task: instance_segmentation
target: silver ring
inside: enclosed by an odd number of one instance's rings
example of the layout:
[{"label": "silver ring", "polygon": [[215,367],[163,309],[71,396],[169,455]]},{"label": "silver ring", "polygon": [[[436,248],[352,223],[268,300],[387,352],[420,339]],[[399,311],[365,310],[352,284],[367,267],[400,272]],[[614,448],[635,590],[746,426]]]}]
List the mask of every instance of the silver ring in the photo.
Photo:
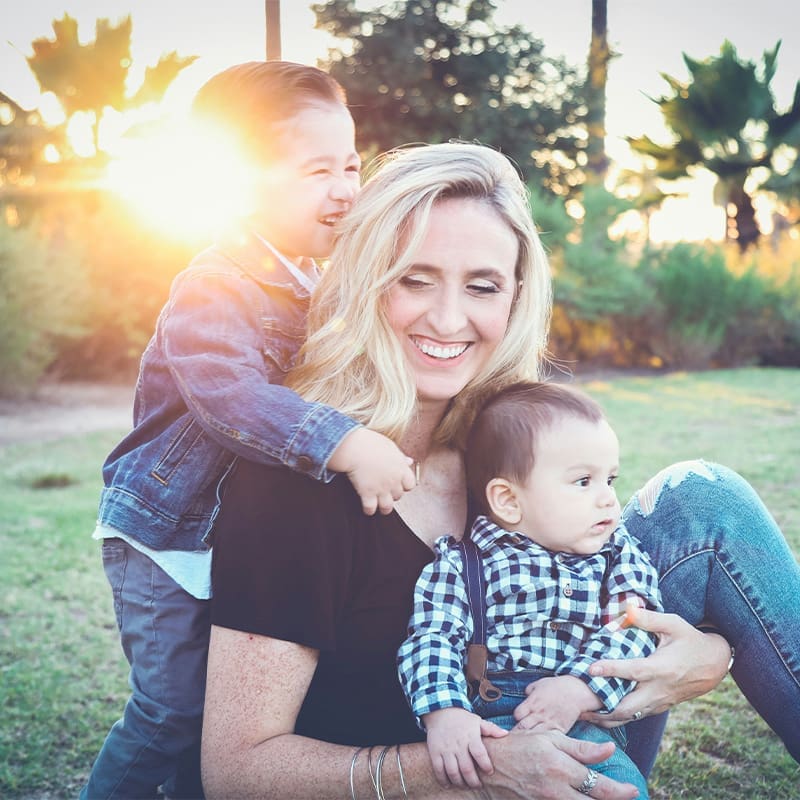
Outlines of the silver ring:
[{"label": "silver ring", "polygon": [[643,714],[642,710],[638,710],[633,714],[632,719],[632,721],[637,721],[642,718]]},{"label": "silver ring", "polygon": [[598,778],[598,773],[591,769],[589,769],[586,777],[582,783],[577,789],[580,793],[588,795],[595,786]]}]

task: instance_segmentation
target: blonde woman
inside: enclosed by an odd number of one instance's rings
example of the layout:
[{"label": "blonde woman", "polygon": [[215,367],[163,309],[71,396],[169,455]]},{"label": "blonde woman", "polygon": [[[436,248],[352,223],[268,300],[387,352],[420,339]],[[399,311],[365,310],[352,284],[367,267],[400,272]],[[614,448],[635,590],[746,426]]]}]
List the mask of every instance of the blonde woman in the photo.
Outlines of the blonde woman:
[{"label": "blonde woman", "polygon": [[[203,742],[203,781],[208,798],[476,797],[471,789],[442,789],[436,782],[423,739],[396,678],[395,654],[405,636],[417,575],[433,558],[432,543],[444,533],[460,535],[474,519],[465,484],[461,445],[481,399],[513,381],[538,378],[550,311],[549,270],[529,213],[525,190],[511,163],[492,149],[471,143],[405,147],[383,158],[344,221],[331,263],[315,295],[308,340],[291,382],[305,399],[329,403],[391,438],[417,462],[418,484],[387,516],[366,517],[346,479],[322,485],[290,471],[242,461],[227,484],[214,540],[212,624]],[[661,637],[659,649],[647,659],[595,665],[603,672],[637,680],[639,685],[602,724],[617,724],[652,714],[713,688],[726,673],[735,640],[798,618],[800,580],[797,565],[764,508],[742,480],[716,465],[695,465],[659,475],[631,506],[626,523],[652,555],[661,575],[678,574],[665,606],[691,581],[708,585],[714,572],[697,567],[690,575],[672,561],[680,545],[690,552],[682,562],[694,562],[694,545],[713,533],[719,552],[735,551],[736,513],[748,513],[748,536],[758,538],[778,562],[785,587],[755,576],[762,617],[745,621],[747,604],[726,593],[721,601],[706,596],[684,611],[689,623],[672,614],[642,613],[637,623]],[[636,797],[635,787],[599,776],[586,766],[605,759],[614,747],[571,740],[557,732],[517,731],[486,742],[495,771],[483,777],[483,795],[495,798],[575,798],[585,795],[612,800]],[[800,706],[796,625],[789,625],[767,695],[777,691],[786,710]],[[759,696],[755,704],[790,746],[797,748],[797,733],[787,711],[771,712],[768,698]],[[731,508],[724,530],[710,518],[716,501]],[[652,759],[659,735],[648,735],[638,765]],[[756,667],[747,657],[734,669],[749,675]],[[704,619],[726,634],[694,628]]]}]

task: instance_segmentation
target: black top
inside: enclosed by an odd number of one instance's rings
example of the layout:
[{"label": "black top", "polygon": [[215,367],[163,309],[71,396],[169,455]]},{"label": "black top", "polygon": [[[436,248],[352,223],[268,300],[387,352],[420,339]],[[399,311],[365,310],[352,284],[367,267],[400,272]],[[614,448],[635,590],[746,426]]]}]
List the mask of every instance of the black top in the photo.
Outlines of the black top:
[{"label": "black top", "polygon": [[344,475],[326,485],[284,468],[241,461],[227,482],[221,512],[213,532],[212,622],[216,625],[298,643],[320,650],[320,660],[297,721],[296,733],[320,740],[353,745],[401,743],[423,740],[401,689],[396,668],[396,651],[406,636],[415,583],[423,567],[434,558],[431,550],[408,528],[398,514],[365,516],[359,498]]}]

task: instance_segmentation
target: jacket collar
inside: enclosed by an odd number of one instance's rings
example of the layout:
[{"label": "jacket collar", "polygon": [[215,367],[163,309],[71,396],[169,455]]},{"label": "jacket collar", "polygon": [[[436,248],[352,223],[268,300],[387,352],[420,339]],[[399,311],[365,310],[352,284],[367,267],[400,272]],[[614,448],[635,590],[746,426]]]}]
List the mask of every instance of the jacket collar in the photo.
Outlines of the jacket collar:
[{"label": "jacket collar", "polygon": [[215,247],[258,283],[292,291],[297,297],[308,297],[310,293],[289,271],[277,256],[256,236],[250,231],[244,229],[222,234],[215,242]]}]

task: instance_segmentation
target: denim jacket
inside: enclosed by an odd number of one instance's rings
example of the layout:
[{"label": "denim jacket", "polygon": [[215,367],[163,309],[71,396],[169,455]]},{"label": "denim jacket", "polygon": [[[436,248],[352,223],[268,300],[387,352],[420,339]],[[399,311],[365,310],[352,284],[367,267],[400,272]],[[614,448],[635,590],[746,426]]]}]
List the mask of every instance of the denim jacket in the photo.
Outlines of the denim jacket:
[{"label": "denim jacket", "polygon": [[135,397],[133,429],[109,455],[103,467],[104,487],[101,495],[98,524],[112,527],[156,550],[206,551],[209,531],[219,504],[221,484],[237,457],[286,466],[326,482],[334,476],[326,468],[327,460],[343,438],[358,423],[327,405],[306,402],[282,384],[304,340],[309,295],[267,249],[250,234],[240,239],[218,244],[199,254],[174,280],[168,301],[160,313],[154,334],[142,356]]}]

